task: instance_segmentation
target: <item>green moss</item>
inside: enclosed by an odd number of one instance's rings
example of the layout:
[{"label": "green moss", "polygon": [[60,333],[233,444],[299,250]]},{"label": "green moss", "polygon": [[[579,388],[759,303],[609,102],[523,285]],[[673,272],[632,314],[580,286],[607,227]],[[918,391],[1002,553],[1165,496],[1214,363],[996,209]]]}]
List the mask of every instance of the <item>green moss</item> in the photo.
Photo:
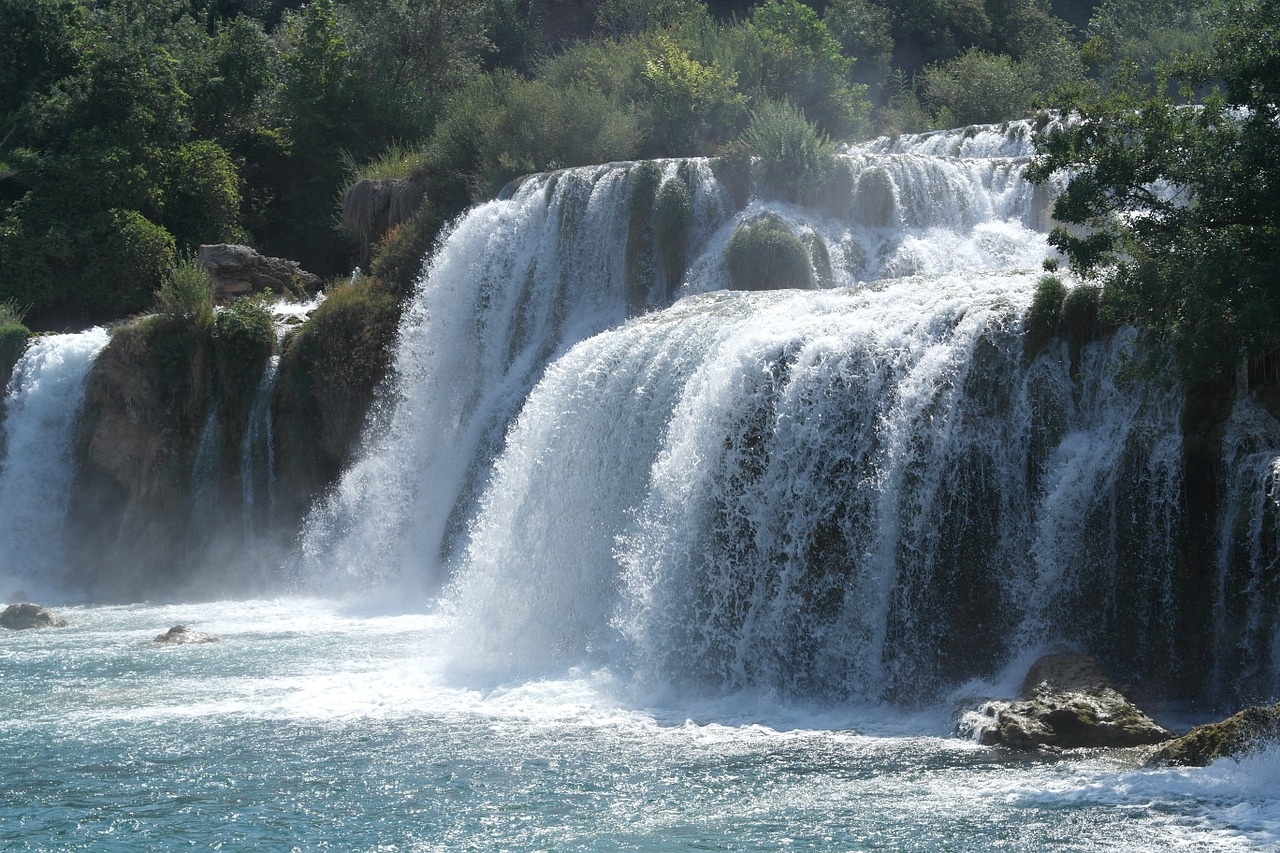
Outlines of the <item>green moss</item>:
[{"label": "green moss", "polygon": [[293,480],[292,492],[300,505],[290,508],[297,513],[303,511],[310,496],[333,480],[350,458],[376,391],[389,369],[400,316],[400,300],[363,279],[331,288],[325,301],[300,329],[288,336],[282,349],[278,382],[272,404],[276,427],[280,481]]},{"label": "green moss", "polygon": [[814,287],[814,279],[808,252],[800,239],[793,233],[782,219],[773,214],[767,213],[739,224],[726,246],[725,260],[734,288],[742,290],[760,290],[794,288],[809,289]]},{"label": "green moss", "polygon": [[425,200],[418,211],[406,221],[395,226],[384,235],[373,254],[370,271],[391,292],[403,299],[411,294],[442,224]]},{"label": "green moss", "polygon": [[803,241],[809,253],[816,280],[817,286],[821,288],[829,288],[834,286],[834,274],[830,254],[826,244],[821,236],[813,232],[806,232]]},{"label": "green moss", "polygon": [[1027,314],[1025,328],[1024,351],[1027,359],[1035,359],[1057,331],[1067,290],[1061,279],[1052,275],[1044,275],[1038,282]]},{"label": "green moss", "polygon": [[892,178],[886,169],[879,166],[867,168],[858,176],[855,197],[858,212],[864,225],[875,228],[884,228],[894,226],[897,220],[897,211]]},{"label": "green moss", "polygon": [[7,385],[13,369],[25,350],[31,333],[25,326],[18,322],[9,322],[0,324],[0,398],[3,398],[3,390]]},{"label": "green moss", "polygon": [[686,181],[676,177],[663,183],[657,195],[654,216],[654,233],[658,263],[665,300],[669,300],[679,284],[685,270],[692,213],[691,195]]},{"label": "green moss", "polygon": [[1237,759],[1259,751],[1280,740],[1280,704],[1269,706],[1257,706],[1246,709],[1220,722],[1197,726],[1187,734],[1169,743],[1148,760],[1148,765],[1205,766],[1220,758],[1229,757]]},{"label": "green moss", "polygon": [[240,424],[248,414],[266,361],[274,353],[275,341],[274,323],[269,307],[262,301],[251,299],[240,299],[218,313],[212,328],[212,347],[216,386],[222,409],[234,424]]},{"label": "green moss", "polygon": [[629,218],[626,261],[627,300],[629,313],[638,313],[648,305],[650,285],[654,273],[655,261],[653,248],[654,236],[654,209],[662,177],[661,167],[654,161],[643,161],[631,168],[626,177]]},{"label": "green moss", "polygon": [[1077,345],[1096,340],[1099,336],[1099,310],[1101,298],[1101,287],[1091,284],[1079,284],[1068,291],[1062,303],[1062,314],[1067,335],[1070,342]]},{"label": "green moss", "polygon": [[716,179],[727,191],[736,210],[742,210],[750,200],[752,191],[752,179],[751,156],[740,146],[733,146],[724,154],[711,161],[712,172]]}]

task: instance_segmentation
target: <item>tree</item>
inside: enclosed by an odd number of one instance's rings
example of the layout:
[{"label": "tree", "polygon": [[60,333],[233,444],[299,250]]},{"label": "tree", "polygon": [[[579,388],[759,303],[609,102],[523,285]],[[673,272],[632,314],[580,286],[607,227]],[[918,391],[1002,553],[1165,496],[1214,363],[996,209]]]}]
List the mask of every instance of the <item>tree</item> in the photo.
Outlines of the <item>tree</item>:
[{"label": "tree", "polygon": [[1180,67],[1180,79],[1188,86],[1219,85],[1199,109],[1176,106],[1160,83],[1151,94],[1134,89],[1116,90],[1080,103],[1078,121],[1042,136],[1029,176],[1041,182],[1060,169],[1070,170],[1071,180],[1055,206],[1055,218],[1083,230],[1056,229],[1050,238],[1079,274],[1102,278],[1104,303],[1115,316],[1171,338],[1192,378],[1229,374],[1244,355],[1266,353],[1280,341],[1280,296],[1275,273],[1280,257],[1280,0],[1233,0],[1212,36],[1213,54]]}]

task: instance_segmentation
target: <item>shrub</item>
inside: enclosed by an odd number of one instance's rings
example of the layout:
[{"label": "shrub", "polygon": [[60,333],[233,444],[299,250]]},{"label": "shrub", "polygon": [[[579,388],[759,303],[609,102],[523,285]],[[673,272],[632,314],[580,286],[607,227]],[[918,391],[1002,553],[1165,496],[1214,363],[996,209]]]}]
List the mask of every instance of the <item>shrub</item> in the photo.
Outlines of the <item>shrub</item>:
[{"label": "shrub", "polygon": [[822,184],[830,170],[834,159],[834,145],[806,119],[803,112],[791,102],[764,101],[752,112],[751,119],[741,139],[748,153],[759,159],[757,184],[762,192],[779,199],[798,203],[811,198]]},{"label": "shrub", "polygon": [[766,213],[738,225],[726,246],[725,259],[729,274],[735,288],[743,290],[760,290],[794,288],[810,289],[814,287],[814,279],[808,253],[804,245],[780,217]]},{"label": "shrub", "polygon": [[213,323],[213,286],[204,267],[191,257],[184,257],[165,273],[160,287],[156,293],[154,309],[156,313],[189,323],[194,326],[207,328]]},{"label": "shrub", "polygon": [[1099,312],[1102,290],[1097,284],[1078,284],[1067,292],[1062,305],[1062,313],[1068,339],[1074,343],[1082,343],[1094,340],[1099,336]]},{"label": "shrub", "polygon": [[1025,350],[1028,357],[1034,359],[1057,331],[1067,290],[1061,279],[1052,275],[1045,275],[1039,279],[1027,313],[1026,324]]}]

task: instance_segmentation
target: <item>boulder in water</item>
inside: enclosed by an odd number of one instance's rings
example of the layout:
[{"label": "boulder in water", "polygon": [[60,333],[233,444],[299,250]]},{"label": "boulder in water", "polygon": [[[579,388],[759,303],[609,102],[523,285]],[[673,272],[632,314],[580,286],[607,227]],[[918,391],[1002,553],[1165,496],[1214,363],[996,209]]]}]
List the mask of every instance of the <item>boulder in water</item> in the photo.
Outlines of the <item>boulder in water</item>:
[{"label": "boulder in water", "polygon": [[318,276],[302,270],[297,262],[263,255],[247,246],[235,244],[211,244],[199,246],[196,260],[206,269],[214,286],[215,301],[223,305],[239,296],[266,291],[297,296],[318,288],[321,282]]},{"label": "boulder in water", "polygon": [[983,711],[990,720],[980,728],[979,741],[987,745],[1001,745],[1020,750],[1036,751],[1078,748],[1127,747],[1155,744],[1172,739],[1173,735],[1130,702],[1107,678],[1096,660],[1082,655],[1049,655],[1041,658],[1031,667],[1021,689],[1018,701],[989,703]]},{"label": "boulder in water", "polygon": [[1270,706],[1255,706],[1247,708],[1220,722],[1197,726],[1185,735],[1166,744],[1148,759],[1147,766],[1206,766],[1222,756],[1237,759],[1256,753],[1268,746],[1280,742],[1280,703]]},{"label": "boulder in water", "polygon": [[157,635],[153,642],[170,645],[195,644],[217,642],[220,638],[215,635],[207,634],[191,630],[187,626],[179,624],[171,627],[167,632]]},{"label": "boulder in water", "polygon": [[44,607],[30,603],[9,604],[0,614],[0,627],[13,630],[21,630],[46,627],[62,627],[66,625],[66,620]]}]

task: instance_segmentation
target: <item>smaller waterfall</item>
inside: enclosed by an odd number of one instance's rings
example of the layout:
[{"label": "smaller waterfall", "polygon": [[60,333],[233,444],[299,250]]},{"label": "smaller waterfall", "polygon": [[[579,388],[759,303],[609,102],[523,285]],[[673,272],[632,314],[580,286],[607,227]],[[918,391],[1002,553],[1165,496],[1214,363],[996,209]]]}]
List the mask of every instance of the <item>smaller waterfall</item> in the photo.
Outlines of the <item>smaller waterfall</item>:
[{"label": "smaller waterfall", "polygon": [[5,394],[5,454],[0,463],[0,596],[23,588],[29,593],[54,591],[65,568],[62,534],[73,476],[72,444],[77,416],[83,401],[85,382],[96,357],[109,341],[105,329],[96,328],[82,333],[43,336],[33,339],[15,368]]},{"label": "smaller waterfall", "polygon": [[279,357],[273,355],[264,367],[249,414],[241,447],[241,464],[242,508],[246,546],[251,548],[257,539],[270,533],[274,526],[275,500],[275,477],[274,434],[271,409],[271,399],[278,377]]}]

